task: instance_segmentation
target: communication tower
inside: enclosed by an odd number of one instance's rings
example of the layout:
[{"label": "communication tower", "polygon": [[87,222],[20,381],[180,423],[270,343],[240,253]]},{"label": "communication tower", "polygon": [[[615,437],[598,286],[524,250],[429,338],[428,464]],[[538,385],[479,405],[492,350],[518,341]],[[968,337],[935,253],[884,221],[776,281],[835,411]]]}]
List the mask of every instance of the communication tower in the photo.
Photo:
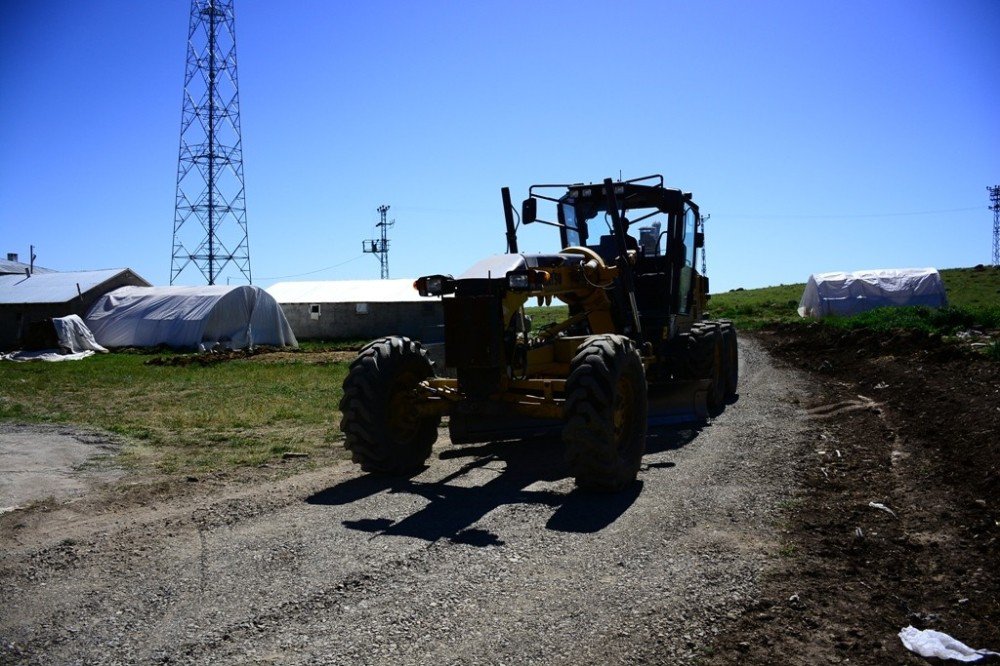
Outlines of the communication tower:
[{"label": "communication tower", "polygon": [[189,265],[195,265],[210,286],[217,283],[226,269],[252,283],[246,218],[237,72],[234,0],[191,0],[178,164],[170,284],[174,282]]},{"label": "communication tower", "polygon": [[994,212],[992,245],[992,264],[995,266],[1000,266],[1000,186],[987,187],[991,200],[991,204],[990,209]]},{"label": "communication tower", "polygon": [[380,221],[377,225],[380,229],[380,239],[371,239],[363,241],[363,251],[366,253],[372,253],[377,255],[380,262],[381,272],[381,279],[389,279],[389,274],[388,259],[389,241],[387,234],[387,230],[395,224],[395,220],[387,221],[387,213],[390,207],[389,205],[383,205],[376,208],[380,215]]}]

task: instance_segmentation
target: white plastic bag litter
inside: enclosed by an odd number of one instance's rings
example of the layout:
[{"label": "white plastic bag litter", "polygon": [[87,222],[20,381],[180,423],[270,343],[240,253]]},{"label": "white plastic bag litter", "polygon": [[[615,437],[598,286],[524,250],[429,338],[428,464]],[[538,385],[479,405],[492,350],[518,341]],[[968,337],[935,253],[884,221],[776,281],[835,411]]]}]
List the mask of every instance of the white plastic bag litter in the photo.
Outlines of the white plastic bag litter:
[{"label": "white plastic bag litter", "polygon": [[975,650],[944,633],[932,630],[918,630],[910,625],[899,632],[899,636],[904,646],[909,650],[925,658],[935,658],[955,660],[968,663],[975,662],[988,656],[1000,656],[1000,653],[990,651],[985,649]]}]

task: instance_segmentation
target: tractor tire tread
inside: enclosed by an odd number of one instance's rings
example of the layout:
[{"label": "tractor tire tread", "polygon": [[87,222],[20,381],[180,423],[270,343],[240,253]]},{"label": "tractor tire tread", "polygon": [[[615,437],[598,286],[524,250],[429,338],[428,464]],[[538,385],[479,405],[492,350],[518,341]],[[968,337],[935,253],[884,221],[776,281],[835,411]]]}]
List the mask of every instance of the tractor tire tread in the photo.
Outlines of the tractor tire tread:
[{"label": "tractor tire tread", "polygon": [[[578,486],[588,490],[619,491],[635,480],[645,447],[648,408],[645,375],[640,357],[631,340],[616,334],[590,337],[581,345],[571,364],[571,370],[567,379],[566,420],[563,431],[567,463]],[[615,389],[623,375],[628,376],[636,403],[633,407],[633,423],[628,424],[627,440],[620,448],[615,441],[616,436],[614,422]]]},{"label": "tractor tire tread", "polygon": [[389,427],[389,409],[394,381],[400,372],[409,371],[425,378],[433,375],[433,367],[420,343],[401,336],[389,336],[372,341],[362,349],[351,365],[343,384],[343,396],[339,405],[342,415],[340,427],[345,436],[344,446],[351,454],[352,458],[364,471],[388,474],[406,474],[420,468],[429,456],[437,435],[440,417],[429,417],[421,420],[408,441],[395,441]]}]

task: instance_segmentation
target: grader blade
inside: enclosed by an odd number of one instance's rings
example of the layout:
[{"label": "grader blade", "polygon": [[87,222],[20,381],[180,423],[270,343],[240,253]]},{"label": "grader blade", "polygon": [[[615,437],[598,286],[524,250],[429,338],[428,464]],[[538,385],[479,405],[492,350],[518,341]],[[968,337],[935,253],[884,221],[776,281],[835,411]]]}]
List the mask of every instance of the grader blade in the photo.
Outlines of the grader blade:
[{"label": "grader blade", "polygon": [[708,417],[707,397],[711,382],[706,379],[673,381],[667,384],[651,387],[648,397],[649,410],[648,415],[648,423],[650,427],[689,423],[703,421]]}]

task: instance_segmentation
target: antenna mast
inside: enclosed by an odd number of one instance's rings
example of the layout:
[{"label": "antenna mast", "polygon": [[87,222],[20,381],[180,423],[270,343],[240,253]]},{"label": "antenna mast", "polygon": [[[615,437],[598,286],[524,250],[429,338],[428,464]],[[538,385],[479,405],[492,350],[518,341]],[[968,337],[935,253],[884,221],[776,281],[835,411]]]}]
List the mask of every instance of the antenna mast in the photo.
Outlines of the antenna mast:
[{"label": "antenna mast", "polygon": [[363,241],[363,251],[366,253],[372,253],[377,255],[380,262],[381,272],[381,279],[389,279],[388,255],[389,245],[389,240],[387,236],[388,228],[395,224],[395,220],[387,221],[387,213],[390,208],[390,205],[381,205],[376,209],[380,214],[380,221],[377,225],[380,229],[380,239],[371,239]]},{"label": "antenna mast", "polygon": [[994,212],[992,245],[992,264],[995,266],[1000,266],[1000,186],[987,187],[991,200],[991,204],[990,209]]},{"label": "antenna mast", "polygon": [[[706,248],[704,244],[701,249],[701,260],[702,258],[701,273],[702,276],[707,276],[707,271]],[[711,215],[699,215],[698,225],[699,229],[698,230],[704,235],[704,224],[710,219]]]},{"label": "antenna mast", "polygon": [[232,263],[246,281],[252,283],[246,219],[235,36],[234,0],[192,0],[189,26],[178,165],[170,284],[174,283],[188,265],[194,264],[210,286],[216,284],[224,270]]}]

